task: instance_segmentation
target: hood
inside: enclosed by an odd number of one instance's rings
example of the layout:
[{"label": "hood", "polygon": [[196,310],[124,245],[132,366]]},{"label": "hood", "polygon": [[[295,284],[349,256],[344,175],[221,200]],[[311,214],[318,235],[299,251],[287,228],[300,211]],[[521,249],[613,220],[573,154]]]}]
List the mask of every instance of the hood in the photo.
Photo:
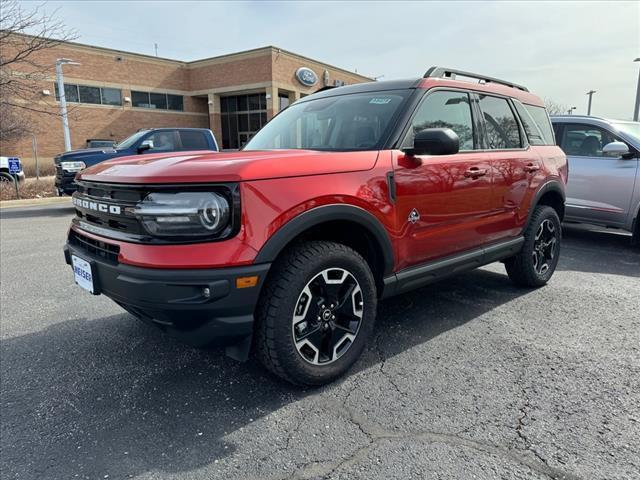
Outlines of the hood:
[{"label": "hood", "polygon": [[164,183],[229,182],[338,173],[367,170],[375,167],[378,151],[340,152],[324,152],[301,150],[272,150],[270,151],[244,151],[224,153],[198,152],[190,152],[182,154],[150,154],[125,157],[101,163],[82,172],[78,178],[82,180],[111,183]]},{"label": "hood", "polygon": [[118,152],[114,149],[110,148],[92,148],[86,149],[74,150],[62,153],[58,155],[54,158],[54,162],[59,163],[62,161],[80,161],[86,158],[92,158],[98,156],[102,158],[107,158],[112,156],[116,156]]}]

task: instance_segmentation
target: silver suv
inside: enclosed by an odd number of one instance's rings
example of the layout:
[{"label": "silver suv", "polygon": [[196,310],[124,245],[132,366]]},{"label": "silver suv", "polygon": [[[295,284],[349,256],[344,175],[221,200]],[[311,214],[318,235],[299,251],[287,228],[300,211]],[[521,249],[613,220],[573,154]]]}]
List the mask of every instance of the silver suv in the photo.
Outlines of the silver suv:
[{"label": "silver suv", "polygon": [[634,233],[633,241],[637,244],[640,240],[640,122],[608,120],[589,116],[566,115],[551,117],[557,144],[564,150],[569,162],[569,177],[567,188],[565,221],[587,223],[624,229]]}]

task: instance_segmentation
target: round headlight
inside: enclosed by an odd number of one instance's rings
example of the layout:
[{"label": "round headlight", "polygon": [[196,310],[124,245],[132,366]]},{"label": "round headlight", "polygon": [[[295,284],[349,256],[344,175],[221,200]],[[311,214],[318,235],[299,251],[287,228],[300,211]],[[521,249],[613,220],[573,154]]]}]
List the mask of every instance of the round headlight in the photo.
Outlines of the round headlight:
[{"label": "round headlight", "polygon": [[138,203],[132,213],[139,219],[146,230],[154,236],[167,237],[206,237],[218,234],[224,230],[230,223],[230,202],[222,195],[215,192],[154,192],[146,196],[143,201]]},{"label": "round headlight", "polygon": [[210,231],[216,231],[222,225],[226,225],[228,218],[228,203],[226,199],[214,193],[210,193],[203,199],[201,207],[199,210],[200,220],[203,226]]}]

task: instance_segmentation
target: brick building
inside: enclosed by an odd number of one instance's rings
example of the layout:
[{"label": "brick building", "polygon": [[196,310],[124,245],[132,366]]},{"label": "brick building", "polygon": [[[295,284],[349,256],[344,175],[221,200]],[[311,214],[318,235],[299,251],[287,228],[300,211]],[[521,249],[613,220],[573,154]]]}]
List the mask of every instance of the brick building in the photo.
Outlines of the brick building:
[{"label": "brick building", "polygon": [[[141,128],[160,127],[194,127],[211,128],[222,148],[239,148],[258,130],[283,107],[303,96],[314,92],[323,86],[367,82],[373,79],[271,46],[189,62],[185,62],[69,42],[65,42],[51,49],[38,52],[38,63],[54,66],[57,58],[68,58],[81,65],[64,65],[65,94],[68,106],[72,149],[83,148],[87,139],[111,139],[120,141]],[[48,159],[65,150],[60,117],[44,114],[33,114],[29,118],[37,143],[40,160]],[[53,112],[58,112],[57,89],[52,67],[50,78],[42,82],[41,89],[36,94],[36,101]],[[0,145],[1,155],[18,155],[28,164],[32,156],[32,135],[19,141]]]}]

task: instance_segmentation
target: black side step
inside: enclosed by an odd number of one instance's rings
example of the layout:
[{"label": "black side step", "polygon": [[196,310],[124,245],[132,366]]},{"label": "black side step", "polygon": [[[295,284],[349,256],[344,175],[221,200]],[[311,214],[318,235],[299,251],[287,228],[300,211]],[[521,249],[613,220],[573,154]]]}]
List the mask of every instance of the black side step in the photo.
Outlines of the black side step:
[{"label": "black side step", "polygon": [[465,252],[402,270],[384,278],[384,289],[382,298],[386,298],[430,284],[444,278],[513,256],[519,252],[524,242],[524,237],[519,237],[514,239]]}]

